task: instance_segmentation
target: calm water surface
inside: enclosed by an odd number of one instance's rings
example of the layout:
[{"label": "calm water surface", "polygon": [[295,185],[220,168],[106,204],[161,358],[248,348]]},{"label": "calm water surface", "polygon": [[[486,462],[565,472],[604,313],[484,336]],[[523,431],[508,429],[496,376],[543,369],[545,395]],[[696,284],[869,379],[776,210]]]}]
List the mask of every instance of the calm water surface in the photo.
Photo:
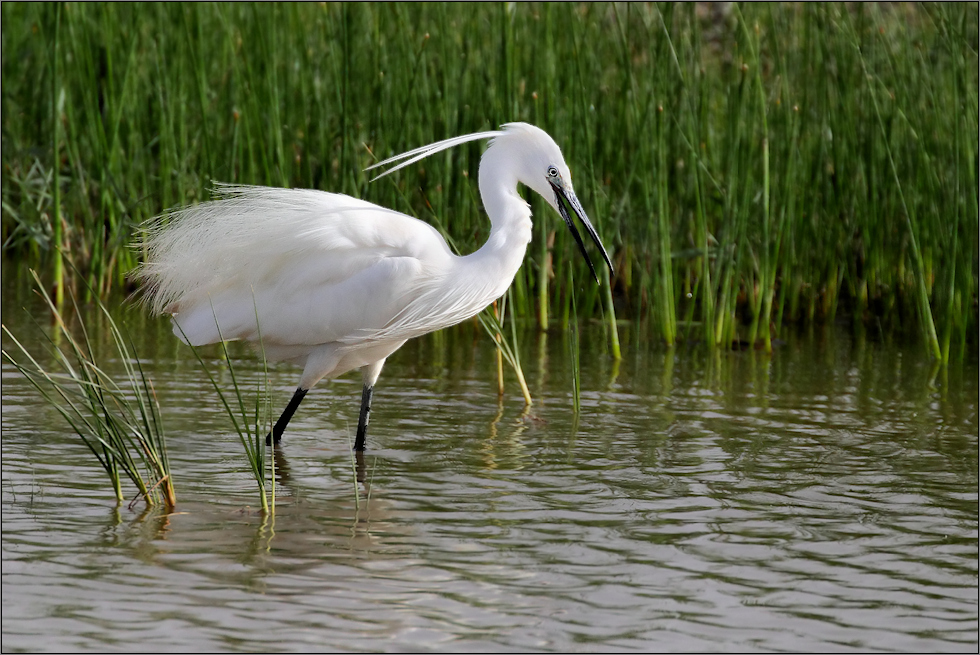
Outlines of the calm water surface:
[{"label": "calm water surface", "polygon": [[[481,332],[467,326],[410,343],[389,360],[377,390],[366,459],[369,488],[355,489],[349,451],[361,392],[354,376],[317,386],[284,435],[275,518],[263,518],[238,440],[195,361],[160,322],[139,321],[126,314],[160,396],[179,501],[176,513],[117,507],[95,459],[28,385],[5,363],[2,393],[2,648],[12,651],[265,651],[269,650],[476,651],[973,651],[978,646],[978,359],[937,371],[912,345],[852,338],[848,329],[792,337],[770,357],[755,352],[709,353],[698,347],[661,348],[624,326],[624,359],[618,367],[602,352],[603,334],[595,327],[583,331],[582,411],[575,424],[564,335],[526,335],[521,350],[535,404],[526,412],[513,379],[502,403],[495,392],[493,353]],[[20,293],[4,297],[3,323],[35,345],[39,332],[19,307],[38,307]],[[299,371],[280,364],[271,373],[277,408],[291,396]],[[254,358],[241,349],[240,372],[250,381],[261,373]]]}]

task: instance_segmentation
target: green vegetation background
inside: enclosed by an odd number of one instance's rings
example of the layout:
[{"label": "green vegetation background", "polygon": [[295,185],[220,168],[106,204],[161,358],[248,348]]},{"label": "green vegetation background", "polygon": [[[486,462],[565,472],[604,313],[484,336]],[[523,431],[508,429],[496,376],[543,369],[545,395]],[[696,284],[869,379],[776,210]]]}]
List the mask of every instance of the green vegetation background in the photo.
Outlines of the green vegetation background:
[{"label": "green vegetation background", "polygon": [[4,257],[40,267],[58,295],[78,270],[101,295],[122,286],[141,254],[132,246],[141,222],[171,207],[206,199],[212,181],[306,187],[349,193],[418,216],[438,226],[463,253],[476,249],[488,232],[475,183],[481,144],[460,147],[371,185],[363,169],[381,158],[448,137],[524,120],[554,135],[572,168],[577,191],[615,261],[616,276],[597,288],[558,220],[535,198],[535,239],[511,293],[510,309],[539,325],[566,324],[570,315],[642,321],[651,336],[669,343],[688,338],[723,347],[744,341],[766,347],[787,326],[852,318],[855,328],[914,335],[939,359],[960,356],[977,340],[978,224],[978,3],[909,5],[841,4],[404,4],[2,3],[2,233]]}]

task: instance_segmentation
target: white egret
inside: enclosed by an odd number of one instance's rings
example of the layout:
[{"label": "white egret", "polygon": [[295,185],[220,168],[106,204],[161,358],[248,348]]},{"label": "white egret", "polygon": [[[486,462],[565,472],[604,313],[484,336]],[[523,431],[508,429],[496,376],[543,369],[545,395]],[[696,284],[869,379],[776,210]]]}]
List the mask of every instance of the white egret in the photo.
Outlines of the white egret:
[{"label": "white egret", "polygon": [[524,123],[510,123],[498,130],[454,137],[388,159],[370,168],[405,159],[383,175],[458,144],[480,139],[492,139],[479,164],[479,189],[492,226],[486,244],[468,256],[455,256],[435,228],[410,216],[345,195],[311,190],[219,185],[215,200],[164,214],[150,226],[146,243],[147,259],[134,276],[143,284],[144,298],[155,313],[172,315],[174,334],[195,347],[227,340],[261,341],[269,361],[291,361],[304,367],[299,385],[268,437],[277,442],[303,398],[318,381],[361,369],[363,389],[354,449],[363,452],[373,391],[385,360],[409,339],[453,325],[474,316],[505,293],[519,269],[532,236],[531,210],[516,190],[520,182],[544,197],[565,220],[598,282],[594,268],[566,205],[576,214],[612,271],[611,261],[574,192],[568,168],[555,141],[541,129]]}]

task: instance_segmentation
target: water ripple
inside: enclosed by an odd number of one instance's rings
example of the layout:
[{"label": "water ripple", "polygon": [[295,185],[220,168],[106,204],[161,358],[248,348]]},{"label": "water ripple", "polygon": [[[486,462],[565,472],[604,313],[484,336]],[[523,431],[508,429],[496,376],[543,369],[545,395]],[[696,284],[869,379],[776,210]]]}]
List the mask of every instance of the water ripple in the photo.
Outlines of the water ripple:
[{"label": "water ripple", "polygon": [[[974,651],[977,645],[977,378],[975,366],[953,381],[963,393],[938,392],[912,374],[922,368],[914,359],[826,352],[805,342],[772,358],[740,354],[715,361],[693,353],[648,353],[647,360],[612,377],[602,357],[584,358],[582,413],[574,423],[566,378],[554,366],[529,413],[510,400],[499,405],[490,379],[493,352],[467,352],[467,365],[426,367],[408,346],[390,361],[376,399],[367,464],[370,489],[355,489],[348,450],[359,397],[356,380],[337,381],[313,393],[286,433],[275,520],[255,512],[256,496],[236,439],[193,367],[149,363],[164,404],[179,498],[177,513],[116,509],[87,451],[5,366],[3,373],[3,650],[200,650],[545,651]],[[272,376],[277,395],[288,399],[294,372],[284,368]],[[551,344],[557,362],[565,345]]]}]

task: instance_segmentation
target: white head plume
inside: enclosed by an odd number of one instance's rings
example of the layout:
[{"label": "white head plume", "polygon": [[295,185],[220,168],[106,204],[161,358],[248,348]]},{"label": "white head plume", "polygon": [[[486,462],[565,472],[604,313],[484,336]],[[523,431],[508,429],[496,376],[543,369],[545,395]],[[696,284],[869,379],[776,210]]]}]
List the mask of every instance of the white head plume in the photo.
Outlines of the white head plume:
[{"label": "white head plume", "polygon": [[404,159],[408,159],[371,179],[372,182],[431,155],[461,144],[473,141],[492,138],[502,136],[505,132],[499,131],[489,131],[454,137],[408,151],[384,160],[366,168],[365,170],[371,170]]}]

